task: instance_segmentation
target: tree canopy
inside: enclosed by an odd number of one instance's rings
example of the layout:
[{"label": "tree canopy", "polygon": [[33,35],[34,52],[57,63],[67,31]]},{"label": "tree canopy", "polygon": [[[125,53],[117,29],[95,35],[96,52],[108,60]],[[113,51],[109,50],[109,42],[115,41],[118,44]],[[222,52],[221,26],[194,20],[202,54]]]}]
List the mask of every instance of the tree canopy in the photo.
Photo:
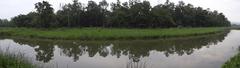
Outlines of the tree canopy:
[{"label": "tree canopy", "polygon": [[9,20],[5,19],[0,19],[0,27],[14,27],[15,26],[14,23],[9,22]]},{"label": "tree canopy", "polygon": [[62,8],[55,13],[54,14],[54,10],[48,2],[46,1],[39,2],[35,4],[35,7],[36,11],[25,15],[19,15],[11,19],[11,22],[15,23],[18,27],[37,27],[41,28],[58,27],[109,27],[132,28],[159,28],[182,27],[223,27],[230,26],[230,21],[225,17],[223,13],[219,13],[218,11],[210,11],[210,9],[204,9],[201,7],[195,7],[191,4],[186,4],[182,1],[181,1],[177,4],[173,3],[168,0],[165,3],[156,5],[152,7],[149,1],[131,0],[127,2],[120,2],[120,0],[119,0],[115,3],[109,3],[105,0],[103,0],[98,3],[97,3],[93,1],[88,1],[87,5],[85,5],[77,0],[73,0],[73,3],[69,3],[62,6]]}]

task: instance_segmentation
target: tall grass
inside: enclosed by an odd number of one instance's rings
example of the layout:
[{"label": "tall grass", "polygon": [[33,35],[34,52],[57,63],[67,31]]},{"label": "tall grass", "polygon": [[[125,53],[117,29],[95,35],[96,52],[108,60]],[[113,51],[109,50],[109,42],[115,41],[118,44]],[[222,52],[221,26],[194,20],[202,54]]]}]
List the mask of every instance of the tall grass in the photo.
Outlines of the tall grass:
[{"label": "tall grass", "polygon": [[223,30],[225,28],[214,27],[210,27],[212,28],[178,28],[160,29],[134,29],[116,28],[75,28],[66,28],[48,29],[44,29],[26,28],[0,28],[0,35],[15,36],[26,37],[30,37],[30,38],[34,37],[38,38],[57,39],[80,39],[84,40],[95,39],[140,39],[159,38],[173,37],[186,36],[191,36],[205,34],[213,33],[218,32]]},{"label": "tall grass", "polygon": [[[238,53],[238,54],[231,58],[229,61],[225,62],[226,63],[222,65],[222,68],[240,68],[240,53]],[[240,52],[240,48],[239,46],[239,50]]]},{"label": "tall grass", "polygon": [[0,53],[0,68],[35,68],[35,65],[31,64],[30,62],[25,59],[27,58],[24,58],[24,54],[20,53],[14,54],[15,53],[11,53],[7,51],[5,51],[5,52],[1,50]]}]

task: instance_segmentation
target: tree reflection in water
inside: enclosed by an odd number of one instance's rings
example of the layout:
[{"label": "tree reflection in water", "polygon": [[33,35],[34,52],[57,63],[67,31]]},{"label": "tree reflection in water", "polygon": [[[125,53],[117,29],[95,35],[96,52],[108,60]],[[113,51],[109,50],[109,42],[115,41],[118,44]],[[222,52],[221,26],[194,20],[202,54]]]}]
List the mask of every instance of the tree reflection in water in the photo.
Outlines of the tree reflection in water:
[{"label": "tree reflection in water", "polygon": [[[128,65],[129,66],[136,66],[135,62],[136,63],[139,62],[141,58],[147,57],[149,56],[151,51],[163,52],[167,58],[169,56],[172,54],[176,54],[180,56],[184,55],[184,54],[188,55],[193,54],[194,50],[202,48],[204,46],[209,46],[223,41],[228,32],[223,32],[225,33],[214,34],[212,35],[183,38],[181,38],[174,39],[174,38],[169,39],[153,40],[133,40],[105,41],[90,41],[62,40],[51,40],[23,39],[14,39],[14,41],[20,44],[26,44],[32,47],[34,47],[36,52],[37,52],[36,59],[36,60],[44,62],[48,62],[53,59],[54,53],[54,46],[56,46],[61,49],[59,50],[62,51],[57,53],[63,53],[64,55],[65,56],[72,57],[74,62],[78,61],[79,57],[88,54],[89,57],[93,57],[97,54],[99,54],[99,56],[106,57],[110,55],[115,56],[120,59],[121,55],[128,56],[128,58],[132,61],[127,63]],[[137,66],[139,65],[142,67],[146,66],[144,64],[146,63],[138,63]],[[133,67],[128,67],[128,68],[132,68]]]}]

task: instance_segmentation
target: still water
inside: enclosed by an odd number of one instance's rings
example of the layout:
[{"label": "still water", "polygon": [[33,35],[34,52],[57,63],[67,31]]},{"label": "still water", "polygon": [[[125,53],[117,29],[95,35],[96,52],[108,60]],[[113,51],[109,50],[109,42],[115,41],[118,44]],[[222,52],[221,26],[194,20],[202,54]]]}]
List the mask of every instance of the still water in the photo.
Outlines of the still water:
[{"label": "still water", "polygon": [[91,41],[69,40],[54,40],[32,39],[6,38],[0,40],[0,46],[1,50],[5,50],[14,53],[21,53],[25,55],[30,61],[44,68],[220,68],[222,64],[228,60],[233,56],[238,53],[240,42],[240,30],[232,30],[217,34],[202,36],[182,38],[177,38],[156,40],[130,40],[108,41]]}]

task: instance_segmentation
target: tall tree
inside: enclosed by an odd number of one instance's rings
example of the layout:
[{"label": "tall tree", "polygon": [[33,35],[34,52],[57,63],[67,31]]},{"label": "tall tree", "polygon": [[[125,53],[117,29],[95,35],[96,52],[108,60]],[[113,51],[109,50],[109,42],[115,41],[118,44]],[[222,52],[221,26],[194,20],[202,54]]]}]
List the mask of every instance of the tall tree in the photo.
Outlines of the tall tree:
[{"label": "tall tree", "polygon": [[78,2],[78,0],[73,0],[73,4],[70,4],[70,3],[66,5],[65,4],[62,8],[62,10],[60,10],[57,12],[57,16],[60,24],[61,26],[76,27],[83,26],[84,22],[83,19],[84,21],[84,8],[82,4],[83,3]]},{"label": "tall tree", "polygon": [[133,1],[133,4],[131,5],[129,11],[130,11],[129,15],[130,13],[130,19],[132,19],[128,22],[132,25],[130,26],[137,27],[147,27],[147,25],[150,21],[148,20],[152,18],[150,18],[151,16],[150,15],[150,11],[151,7],[150,2],[147,1],[139,2],[137,0]]},{"label": "tall tree", "polygon": [[109,18],[110,11],[107,10],[107,9],[109,5],[109,2],[108,4],[106,0],[101,0],[103,1],[99,2],[99,5],[101,9],[101,13],[103,17],[103,19],[102,26],[105,27],[107,23],[108,22],[110,21],[106,18]]},{"label": "tall tree", "polygon": [[38,21],[38,27],[43,27],[48,28],[46,27],[54,26],[55,23],[54,18],[54,14],[52,6],[51,8],[51,3],[50,5],[47,1],[41,1],[43,2],[39,2],[35,4],[35,8],[37,9],[38,17],[37,21],[38,19],[37,23]]},{"label": "tall tree", "polygon": [[88,23],[84,23],[88,25],[86,26],[92,26],[97,27],[98,26],[102,26],[104,16],[103,15],[101,12],[101,8],[100,7],[96,2],[92,1],[88,1],[88,4],[86,8],[86,19],[87,17],[86,22]]}]

